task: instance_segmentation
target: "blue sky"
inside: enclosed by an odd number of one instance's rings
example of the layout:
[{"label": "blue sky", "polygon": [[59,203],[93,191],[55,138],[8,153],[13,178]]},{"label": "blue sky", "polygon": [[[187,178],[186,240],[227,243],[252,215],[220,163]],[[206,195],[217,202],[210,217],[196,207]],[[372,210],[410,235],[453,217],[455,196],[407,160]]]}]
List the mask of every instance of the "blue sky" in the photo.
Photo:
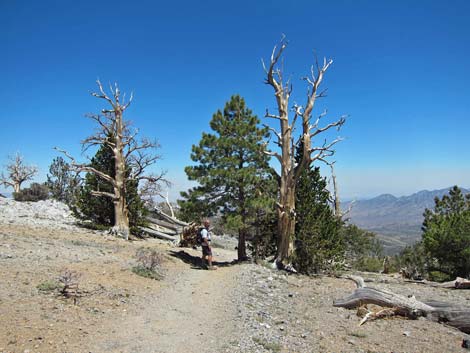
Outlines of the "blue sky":
[{"label": "blue sky", "polygon": [[80,140],[92,133],[95,125],[83,115],[101,110],[102,102],[90,96],[98,77],[103,82],[118,82],[122,91],[134,92],[135,98],[126,115],[145,136],[159,140],[163,159],[154,167],[155,171],[167,170],[167,177],[173,182],[172,197],[189,186],[183,168],[190,163],[191,145],[199,142],[202,131],[208,131],[210,118],[234,93],[245,97],[247,104],[264,122],[276,127],[275,122],[263,118],[266,108],[275,109],[272,89],[264,84],[261,58],[268,58],[274,45],[285,32],[289,42],[285,57],[285,74],[291,76],[294,88],[292,102],[303,104],[306,88],[300,78],[309,72],[314,51],[335,61],[325,76],[324,87],[328,87],[328,97],[318,103],[316,114],[327,108],[331,120],[345,113],[350,116],[340,134],[346,139],[337,148],[337,174],[343,198],[369,197],[384,193],[403,195],[423,189],[437,189],[455,184],[470,187],[470,140],[467,136],[470,126],[470,91],[466,85],[470,80],[470,24],[468,20],[470,1],[249,1],[227,2],[210,0],[202,2],[184,1],[34,1],[0,0],[0,103],[0,165],[7,163],[7,156],[20,151],[28,163],[37,165],[41,169],[36,181],[44,181],[51,161],[57,154],[52,148],[59,145],[76,156],[80,156]]}]

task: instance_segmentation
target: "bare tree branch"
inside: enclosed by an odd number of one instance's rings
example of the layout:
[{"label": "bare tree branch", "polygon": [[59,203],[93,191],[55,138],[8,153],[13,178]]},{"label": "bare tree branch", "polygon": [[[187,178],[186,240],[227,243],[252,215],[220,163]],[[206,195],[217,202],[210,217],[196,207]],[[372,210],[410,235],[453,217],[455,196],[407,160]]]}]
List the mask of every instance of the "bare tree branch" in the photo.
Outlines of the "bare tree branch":
[{"label": "bare tree branch", "polygon": [[310,135],[311,138],[333,127],[341,128],[344,124],[347,116],[343,115],[340,119],[336,121],[329,124],[322,128],[316,128],[316,130],[312,133]]},{"label": "bare tree branch", "polygon": [[269,156],[275,157],[280,162],[282,162],[282,158],[281,155],[275,152],[265,150],[264,153]]},{"label": "bare tree branch", "polygon": [[343,138],[337,138],[327,145],[324,144],[322,147],[315,147],[310,149],[311,152],[318,152],[318,153],[312,156],[311,159],[312,162],[321,158],[323,159],[326,157],[332,156],[333,155],[335,151],[330,148],[335,145],[337,143],[343,140]]},{"label": "bare tree branch", "polygon": [[98,176],[104,180],[108,182],[113,186],[116,186],[116,181],[110,176],[105,173],[98,170],[92,167],[87,164],[80,164],[76,162],[76,161],[67,151],[54,147],[55,150],[62,153],[68,158],[71,160],[70,166],[72,170],[79,172],[90,172]]},{"label": "bare tree branch", "polygon": [[112,99],[108,97],[104,90],[102,85],[99,79],[96,82],[99,88],[100,93],[93,92],[92,95],[93,96],[99,98],[104,99],[109,102],[109,103],[114,109],[115,105],[115,104]]},{"label": "bare tree branch", "polygon": [[277,140],[276,144],[279,146],[281,146],[282,142],[281,133],[279,132],[275,129],[265,124],[262,125],[267,129],[272,132],[272,134],[276,136]]},{"label": "bare tree branch", "polygon": [[108,197],[114,200],[115,198],[116,200],[116,195],[108,192],[98,191],[91,191],[91,194],[94,196],[103,196]]},{"label": "bare tree branch", "polygon": [[266,109],[265,117],[281,120],[285,120],[285,118],[278,115],[276,115],[269,113],[268,109]]}]

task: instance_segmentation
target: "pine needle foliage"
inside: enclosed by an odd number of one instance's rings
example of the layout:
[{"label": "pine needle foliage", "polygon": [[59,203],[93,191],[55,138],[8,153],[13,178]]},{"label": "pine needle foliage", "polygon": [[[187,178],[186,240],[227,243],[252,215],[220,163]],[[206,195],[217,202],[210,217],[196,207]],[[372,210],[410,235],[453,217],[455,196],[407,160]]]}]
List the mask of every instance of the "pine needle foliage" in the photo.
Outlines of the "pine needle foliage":
[{"label": "pine needle foliage", "polygon": [[50,191],[51,197],[56,200],[63,202],[70,206],[74,203],[80,180],[79,176],[71,170],[70,165],[61,157],[55,157],[49,168],[49,174],[47,174],[47,180],[46,184]]},{"label": "pine needle foliage", "polygon": [[[113,193],[113,189],[112,185],[95,174],[91,173],[87,173],[84,178],[84,182],[80,189],[77,201],[77,206],[74,212],[82,219],[90,220],[97,229],[112,227],[115,222],[114,205],[112,199],[108,197],[93,195],[93,191],[101,191]],[[126,186],[126,198],[129,214],[129,223],[132,234],[139,234],[137,227],[146,225],[145,217],[148,213],[141,198],[138,193],[138,182],[134,180],[128,180]],[[102,144],[92,159],[91,158],[90,166],[105,173],[111,177],[115,177],[114,155],[112,150],[108,145]]]},{"label": "pine needle foliage", "polygon": [[455,186],[448,193],[440,199],[436,197],[435,202],[434,210],[425,209],[424,216],[422,240],[424,248],[430,257],[428,263],[428,270],[438,270],[450,276],[455,276],[468,277],[470,274],[470,195],[464,195],[459,187]]},{"label": "pine needle foliage", "polygon": [[[319,167],[310,167],[302,172],[297,181],[296,190],[296,225],[294,265],[299,272],[309,274],[331,269],[343,258],[345,251],[345,244],[344,239],[341,235],[341,220],[336,218],[330,205],[330,193],[327,188],[327,179],[321,176]],[[299,162],[301,158],[302,145],[300,146],[296,153],[296,158]]]},{"label": "pine needle foliage", "polygon": [[195,164],[184,169],[190,180],[197,181],[199,185],[182,194],[183,199],[178,202],[181,208],[180,217],[186,220],[197,220],[204,216],[221,214],[225,225],[232,229],[237,230],[239,236],[238,255],[239,259],[246,258],[245,240],[250,234],[258,209],[266,207],[273,207],[271,195],[268,191],[272,179],[268,156],[264,153],[264,140],[268,134],[267,128],[259,128],[260,120],[246,106],[244,99],[238,95],[234,95],[225,105],[224,110],[218,110],[213,116],[210,122],[211,133],[204,132],[198,145],[193,145],[192,149],[191,158]]}]

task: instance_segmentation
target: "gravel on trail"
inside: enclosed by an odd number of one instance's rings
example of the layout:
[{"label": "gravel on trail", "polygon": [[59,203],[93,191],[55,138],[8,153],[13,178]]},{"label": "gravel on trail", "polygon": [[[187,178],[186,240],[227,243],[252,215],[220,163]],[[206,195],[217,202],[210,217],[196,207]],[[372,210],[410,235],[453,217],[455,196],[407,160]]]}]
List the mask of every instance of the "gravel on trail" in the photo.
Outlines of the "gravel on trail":
[{"label": "gravel on trail", "polygon": [[[231,262],[236,256],[233,239],[219,238],[214,248],[215,260],[221,264],[217,271],[203,271],[197,264],[200,250],[182,249],[155,239],[130,242],[78,227],[75,218],[66,206],[55,201],[25,202],[20,203],[0,197],[0,329],[0,348],[0,352],[109,352],[256,353],[279,352],[289,353],[340,352],[427,352],[431,353],[466,352],[461,343],[470,336],[450,327],[424,319],[411,320],[401,317],[392,317],[367,322],[361,326],[356,311],[333,307],[333,300],[349,295],[355,288],[353,281],[327,276],[310,277],[274,270],[267,265]],[[470,291],[445,289],[404,282],[397,276],[363,273],[368,285],[389,290],[402,295],[415,295],[418,300],[438,300],[470,305]],[[81,287],[87,294],[76,304],[38,290],[38,286],[55,278],[65,267],[81,274]],[[136,250],[143,246],[165,253],[165,278],[159,282],[132,274]]]}]

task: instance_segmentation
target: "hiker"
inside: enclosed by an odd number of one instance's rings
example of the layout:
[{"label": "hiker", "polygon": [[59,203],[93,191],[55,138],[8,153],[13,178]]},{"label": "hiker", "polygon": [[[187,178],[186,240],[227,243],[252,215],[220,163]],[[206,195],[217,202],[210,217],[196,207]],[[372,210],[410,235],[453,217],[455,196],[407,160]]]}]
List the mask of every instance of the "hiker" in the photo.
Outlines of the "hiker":
[{"label": "hiker", "polygon": [[201,231],[201,236],[202,240],[201,244],[202,250],[202,262],[205,267],[205,261],[207,258],[207,262],[208,266],[207,269],[212,270],[216,269],[217,267],[212,265],[212,250],[210,245],[211,239],[210,232],[209,234],[210,221],[206,219],[203,223],[203,228]]}]

